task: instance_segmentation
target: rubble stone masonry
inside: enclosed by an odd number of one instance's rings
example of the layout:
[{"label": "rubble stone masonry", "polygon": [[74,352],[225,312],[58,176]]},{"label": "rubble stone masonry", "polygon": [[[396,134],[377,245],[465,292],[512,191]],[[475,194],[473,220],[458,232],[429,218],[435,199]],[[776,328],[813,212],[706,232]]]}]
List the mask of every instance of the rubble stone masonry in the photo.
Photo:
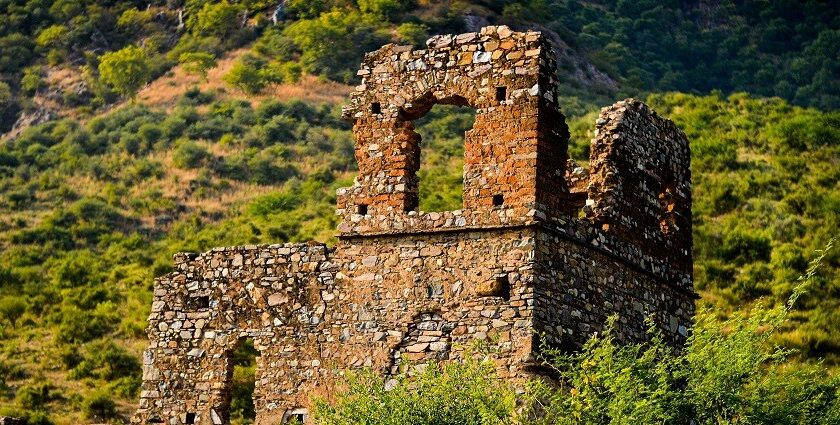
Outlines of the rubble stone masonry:
[{"label": "rubble stone masonry", "polygon": [[[691,197],[688,142],[681,131],[637,100],[629,99],[603,109],[597,121],[588,170],[567,159],[568,129],[556,101],[556,66],[549,45],[539,32],[516,32],[502,26],[484,28],[478,33],[432,37],[423,51],[389,44],[365,56],[359,74],[362,78],[343,114],[353,122],[359,173],[352,186],[338,190],[339,240],[335,248],[317,243],[216,248],[202,254],[176,254],[174,271],[156,280],[145,355],[141,401],[132,424],[228,424],[234,349],[250,338],[258,351],[254,397],[258,424],[283,424],[291,418],[307,420],[313,396],[330,396],[341,382],[340,375],[346,369],[371,368],[386,378],[408,362],[459,360],[476,339],[490,344],[500,376],[517,384],[539,372],[534,359],[542,339],[562,348],[576,349],[614,314],[619,341],[644,341],[648,317],[677,348],[689,333],[696,299],[692,283]],[[465,134],[463,208],[456,211],[427,212],[417,211],[420,138],[412,123],[438,104],[456,104],[476,109],[475,126]]]}]

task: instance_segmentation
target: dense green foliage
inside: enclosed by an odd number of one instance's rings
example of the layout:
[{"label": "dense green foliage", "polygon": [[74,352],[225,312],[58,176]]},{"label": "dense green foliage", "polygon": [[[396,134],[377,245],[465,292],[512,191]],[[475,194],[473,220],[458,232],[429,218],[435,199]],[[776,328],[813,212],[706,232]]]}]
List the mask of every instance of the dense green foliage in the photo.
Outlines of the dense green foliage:
[{"label": "dense green foliage", "polygon": [[[466,27],[459,15],[469,13],[487,16],[490,22],[527,27],[535,23],[556,34],[573,52],[560,58],[558,74],[566,102],[577,107],[580,100],[590,102],[628,93],[673,90],[704,93],[713,90],[749,92],[756,95],[782,97],[796,104],[831,109],[840,108],[840,64],[834,47],[840,39],[840,13],[829,1],[725,1],[710,5],[700,2],[608,0],[589,2],[574,0],[555,0],[419,2],[427,7],[408,7],[413,2],[392,0],[288,2],[287,9],[292,20],[279,29],[272,28],[261,37],[262,52],[278,62],[297,61],[307,72],[350,83],[363,53],[389,41],[421,45],[428,34],[465,31]],[[435,3],[451,3],[449,8],[435,7]]]},{"label": "dense green foliage", "polygon": [[[246,102],[213,100],[209,94],[193,92],[169,115],[137,104],[82,124],[68,119],[31,128],[14,141],[0,145],[0,182],[4,199],[0,244],[0,336],[3,340],[0,359],[24,367],[20,376],[7,380],[17,390],[0,394],[0,405],[17,399],[24,385],[50,382],[37,372],[45,368],[62,370],[67,382],[54,382],[63,397],[31,405],[14,402],[19,408],[34,411],[80,410],[89,418],[111,414],[107,404],[95,398],[94,389],[105,387],[110,398],[134,399],[139,383],[139,347],[129,342],[143,340],[153,277],[168,271],[174,251],[199,251],[215,245],[314,239],[329,240],[335,227],[334,190],[353,166],[351,135],[333,107],[267,101],[254,109]],[[221,204],[214,200],[226,196],[235,199]],[[200,103],[206,112],[199,113],[194,105]],[[187,197],[198,205],[183,202]]]},{"label": "dense green foliage", "polygon": [[[559,38],[570,49],[558,61],[564,101],[576,112],[581,112],[581,104],[590,105],[630,93],[673,90],[702,93],[715,89],[727,92],[744,91],[763,96],[778,96],[800,105],[832,109],[840,108],[840,61],[835,51],[840,38],[840,13],[828,0],[793,1],[744,0],[709,3],[702,2],[606,0],[433,1],[369,0],[288,1],[281,19],[273,26],[269,17],[277,3],[263,0],[226,0],[222,2],[195,0],[151,3],[134,1],[1,0],[0,13],[0,132],[8,129],[20,111],[35,108],[30,97],[39,89],[48,88],[43,78],[53,66],[77,67],[89,87],[91,99],[81,102],[68,93],[62,107],[79,108],[86,113],[116,100],[105,82],[114,80],[96,72],[102,57],[130,45],[143,46],[148,77],[133,81],[142,83],[176,64],[183,53],[218,54],[258,37],[250,59],[242,61],[230,83],[252,93],[304,71],[346,83],[354,83],[356,67],[364,53],[388,42],[422,45],[429,34],[466,31],[465,14],[485,17],[490,23],[529,27],[537,25]],[[130,96],[136,89],[114,83],[119,94]]]},{"label": "dense green foliage", "polygon": [[99,65],[99,71],[102,81],[111,86],[119,93],[125,96],[133,98],[136,93],[148,80],[150,76],[150,71],[146,62],[148,59],[144,50],[134,46],[129,46],[120,50],[104,54],[101,58]]},{"label": "dense green foliage", "polygon": [[787,303],[772,308],[762,305],[721,320],[710,309],[699,312],[694,329],[681,353],[676,353],[651,329],[648,343],[625,345],[615,343],[613,319],[603,334],[593,336],[579,352],[569,353],[546,347],[541,348],[539,356],[548,374],[563,384],[540,380],[528,381],[526,393],[518,397],[519,409],[514,409],[512,388],[497,379],[491,353],[482,359],[469,356],[464,362],[448,364],[441,369],[434,366],[409,370],[385,381],[377,375],[369,373],[350,375],[345,390],[330,403],[322,400],[314,413],[316,423],[325,425],[374,424],[490,424],[515,423],[534,425],[673,424],[833,424],[840,422],[840,378],[827,376],[821,365],[792,367],[784,362],[790,351],[768,344],[768,340],[788,321],[796,300],[811,287],[821,261],[832,247],[831,242],[813,263]]},{"label": "dense green foliage", "polygon": [[450,425],[495,425],[512,424],[511,414],[515,406],[514,390],[496,376],[494,362],[487,360],[479,360],[469,355],[464,361],[440,365],[434,364],[413,366],[385,382],[379,375],[369,371],[350,374],[345,389],[335,396],[336,400],[332,404],[325,400],[319,400],[314,414],[315,423],[323,425],[422,425],[427,424]]},{"label": "dense green foliage", "polygon": [[[532,0],[513,3],[504,2],[503,14],[522,21],[539,21],[558,34],[577,51],[583,53],[591,62],[617,80],[624,94],[644,90],[698,92],[704,93],[713,90],[744,91],[761,96],[779,96],[797,104],[832,109],[840,108],[840,63],[831,46],[840,38],[840,14],[831,1],[756,0],[722,1],[711,4],[693,1],[611,0],[588,2],[576,0]],[[562,60],[559,67],[573,72],[572,63]]]}]

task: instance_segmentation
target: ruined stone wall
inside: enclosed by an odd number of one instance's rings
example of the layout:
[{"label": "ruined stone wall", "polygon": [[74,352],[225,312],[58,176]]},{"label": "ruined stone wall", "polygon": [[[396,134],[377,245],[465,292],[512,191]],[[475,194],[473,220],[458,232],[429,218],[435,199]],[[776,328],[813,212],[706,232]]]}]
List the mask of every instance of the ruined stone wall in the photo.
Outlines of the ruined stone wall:
[{"label": "ruined stone wall", "polygon": [[597,134],[590,151],[589,185],[586,212],[589,220],[620,238],[623,244],[639,246],[648,255],[663,260],[682,273],[690,274],[692,269],[691,196],[690,157],[688,141],[683,133],[669,120],[660,117],[646,105],[636,99],[629,99],[602,109],[596,124]]},{"label": "ruined stone wall", "polygon": [[260,353],[256,369],[255,405],[266,423],[281,423],[287,407],[303,404],[302,390],[321,380],[329,371],[318,364],[322,356],[319,345],[325,341],[331,330],[327,317],[335,308],[335,265],[329,261],[327,248],[323,245],[289,244],[282,245],[221,248],[199,255],[179,254],[175,260],[175,272],[156,280],[153,305],[147,330],[151,342],[144,355],[140,406],[133,423],[206,424],[228,423],[232,366],[230,356],[244,338],[251,338]]},{"label": "ruined stone wall", "polygon": [[551,344],[567,349],[579,348],[594,332],[601,331],[609,316],[616,316],[616,340],[623,343],[645,341],[649,337],[646,319],[652,319],[666,340],[677,348],[685,342],[694,312],[695,293],[689,289],[685,289],[658,274],[657,267],[646,269],[608,249],[606,244],[599,246],[579,241],[556,228],[547,227],[537,235],[535,298],[534,320],[537,333],[546,337]]},{"label": "ruined stone wall", "polygon": [[[463,351],[471,348],[475,341],[492,341],[500,374],[508,378],[523,377],[521,362],[531,354],[533,294],[533,269],[534,231],[530,229],[504,229],[496,231],[442,233],[418,236],[393,236],[385,239],[360,237],[342,240],[335,251],[345,266],[341,280],[358,310],[347,315],[348,323],[356,326],[342,349],[347,352],[366,353],[371,365],[385,374],[395,373],[406,358],[413,362],[432,359],[446,360],[462,357]],[[439,317],[440,327],[424,327],[432,317]]]},{"label": "ruined stone wall", "polygon": [[329,396],[337,371],[367,366],[385,375],[397,373],[406,362],[457,359],[477,341],[490,341],[503,377],[524,379],[520,365],[530,355],[533,264],[534,231],[527,229],[465,234],[441,234],[418,238],[393,236],[386,245],[377,239],[361,238],[340,243],[333,254],[322,245],[291,244],[218,249],[197,256],[181,255],[176,258],[176,272],[157,280],[148,331],[151,343],[145,354],[141,404],[134,423],[153,423],[159,419],[168,423],[227,424],[232,370],[231,355],[244,338],[252,338],[258,352],[254,398],[259,424],[280,423],[289,413],[310,406],[312,396]]},{"label": "ruined stone wall", "polygon": [[[352,186],[337,192],[338,244],[332,249],[317,243],[218,248],[202,254],[177,254],[174,272],[157,280],[149,324],[140,407],[131,423],[218,424],[228,423],[233,350],[245,339],[252,338],[258,351],[254,397],[258,425],[285,423],[291,417],[305,419],[314,397],[331,397],[344,370],[369,367],[387,379],[409,362],[459,360],[477,340],[489,344],[500,376],[518,385],[538,371],[533,364],[543,335],[553,345],[575,350],[615,314],[618,341],[631,342],[646,340],[646,318],[651,318],[669,342],[680,348],[689,332],[694,311],[691,259],[691,205],[688,143],[675,126],[632,98],[604,109],[597,121],[589,171],[567,159],[568,130],[556,103],[554,58],[539,32],[517,33],[506,27],[487,27],[476,33],[431,38],[425,51],[390,45],[366,56],[359,73],[363,80],[343,114],[353,122],[359,173]],[[411,123],[440,103],[470,106],[477,110],[475,126],[465,134],[463,208],[455,211],[417,212],[420,137]]]},{"label": "ruined stone wall", "polygon": [[[564,178],[568,131],[556,100],[556,66],[548,42],[537,32],[517,33],[506,27],[486,27],[479,33],[437,36],[430,39],[426,50],[412,50],[408,47],[388,45],[366,56],[359,72],[364,82],[352,93],[350,103],[344,110],[345,117],[353,120],[359,175],[352,186],[338,192],[338,212],[345,220],[338,229],[343,233],[380,233],[453,227],[478,227],[528,222],[561,204],[567,192]],[[476,111],[475,124],[465,135],[463,209],[453,212],[431,214],[417,211],[420,138],[411,121],[421,117],[436,104],[453,104],[473,107]]]}]

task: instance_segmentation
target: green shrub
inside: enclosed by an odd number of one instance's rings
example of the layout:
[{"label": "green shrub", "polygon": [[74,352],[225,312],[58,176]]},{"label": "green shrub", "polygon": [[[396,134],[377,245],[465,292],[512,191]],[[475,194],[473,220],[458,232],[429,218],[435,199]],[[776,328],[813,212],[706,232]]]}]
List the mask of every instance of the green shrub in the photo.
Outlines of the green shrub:
[{"label": "green shrub", "polygon": [[41,76],[41,71],[40,67],[36,66],[32,66],[25,69],[23,75],[21,79],[21,88],[30,95],[35,93],[38,89],[42,88],[45,84]]},{"label": "green shrub", "polygon": [[762,424],[832,424],[840,420],[840,378],[829,376],[821,366],[785,364],[789,351],[767,343],[788,320],[794,303],[812,284],[812,279],[834,243],[830,242],[814,261],[786,304],[771,308],[760,305],[747,312],[739,312],[722,321],[712,310],[703,310],[697,314],[694,327],[682,354],[676,354],[665,344],[657,330],[651,327],[649,343],[621,345],[615,341],[614,317],[605,333],[591,338],[580,352],[570,354],[550,348],[543,348],[543,359],[564,384],[561,389],[541,381],[532,381],[529,387],[530,397],[537,401],[526,415],[536,424],[602,424],[606,423],[721,424],[751,423]]},{"label": "green shrub", "polygon": [[233,65],[230,71],[223,76],[223,80],[230,85],[243,91],[252,94],[259,93],[265,86],[265,82],[258,69],[254,65],[240,61]]},{"label": "green shrub", "polygon": [[84,353],[71,372],[69,377],[76,379],[91,377],[111,382],[120,378],[129,377],[140,378],[140,366],[137,360],[114,342],[109,340],[96,340],[84,346]]},{"label": "green shrub", "polygon": [[15,398],[15,402],[24,409],[31,410],[43,410],[44,406],[53,398],[52,392],[53,386],[45,381],[37,384],[27,384],[22,386],[16,391]]},{"label": "green shrub", "polygon": [[119,316],[116,311],[113,303],[105,302],[100,304],[92,311],[88,309],[81,309],[75,306],[68,306],[62,309],[59,314],[58,341],[66,343],[81,343],[93,340],[110,332],[119,321]]},{"label": "green shrub", "polygon": [[469,425],[512,424],[515,402],[514,390],[496,376],[494,363],[489,360],[479,360],[468,354],[465,360],[440,366],[432,364],[421,367],[411,367],[405,372],[385,381],[377,374],[369,371],[350,374],[346,381],[347,390],[337,395],[336,403],[331,404],[317,399],[314,414],[315,423],[322,425],[379,424],[436,424]]},{"label": "green shrub", "polygon": [[86,396],[82,403],[82,410],[86,418],[98,421],[105,421],[117,417],[116,403],[111,398],[108,394],[102,391],[98,391]]},{"label": "green shrub", "polygon": [[175,150],[173,153],[173,162],[176,167],[190,169],[199,167],[210,155],[205,147],[197,143],[187,139],[177,141]]},{"label": "green shrub", "polygon": [[184,52],[179,57],[179,62],[187,73],[199,76],[202,80],[206,81],[208,72],[212,68],[216,66],[216,58],[214,54],[203,52]]},{"label": "green shrub", "polygon": [[68,30],[66,26],[58,24],[43,29],[38,35],[35,40],[36,44],[40,47],[62,47],[67,41],[67,36]]},{"label": "green shrub", "polygon": [[407,22],[399,25],[396,30],[398,38],[401,42],[417,46],[421,46],[425,45],[425,41],[429,38],[429,28],[425,25],[411,22]]},{"label": "green shrub", "polygon": [[300,50],[300,62],[304,70],[313,74],[322,75],[338,81],[349,83],[355,79],[355,69],[365,52],[377,49],[389,39],[390,35],[384,27],[382,19],[371,16],[361,15],[355,11],[333,10],[312,19],[304,19],[293,22],[284,29],[283,36],[292,40]]},{"label": "green shrub", "polygon": [[392,18],[395,14],[408,6],[412,1],[400,0],[358,0],[358,4],[361,11],[367,13],[386,18]]},{"label": "green shrub", "polygon": [[236,30],[241,20],[241,14],[244,8],[239,4],[231,4],[226,0],[219,2],[205,2],[202,7],[188,18],[187,25],[194,34],[207,35],[213,35],[221,37],[226,37]]},{"label": "green shrub", "polygon": [[17,320],[26,312],[27,305],[24,299],[16,296],[6,296],[1,298],[0,299],[0,316],[13,326],[11,327],[16,327]]},{"label": "green shrub", "polygon": [[151,70],[148,64],[149,60],[145,50],[141,48],[133,46],[129,46],[120,50],[103,54],[98,68],[103,81],[108,84],[121,94],[128,97],[133,98],[138,90],[147,82],[151,76]]},{"label": "green shrub", "polygon": [[736,230],[729,232],[724,236],[722,245],[720,248],[723,258],[736,264],[741,265],[749,262],[758,261],[769,261],[772,248],[770,244],[770,239],[764,235],[751,233],[737,228]]}]

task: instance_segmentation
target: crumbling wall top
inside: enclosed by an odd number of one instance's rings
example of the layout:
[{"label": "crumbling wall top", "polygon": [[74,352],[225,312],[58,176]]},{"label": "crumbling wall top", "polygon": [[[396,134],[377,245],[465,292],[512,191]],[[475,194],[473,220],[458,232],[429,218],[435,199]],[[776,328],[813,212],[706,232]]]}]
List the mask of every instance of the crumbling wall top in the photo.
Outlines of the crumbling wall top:
[{"label": "crumbling wall top", "polygon": [[661,117],[643,102],[631,98],[602,109],[596,124],[596,135],[591,146],[587,204],[585,208],[587,218],[605,231],[618,237],[621,241],[639,246],[647,254],[669,263],[672,268],[690,275],[692,268],[691,195],[690,154],[687,138],[672,121]]},{"label": "crumbling wall top", "polygon": [[[480,32],[432,37],[424,50],[413,50],[408,46],[388,45],[365,56],[359,72],[362,82],[351,95],[350,103],[343,111],[345,117],[353,121],[359,175],[352,186],[338,191],[338,213],[344,217],[339,229],[342,235],[399,232],[470,226],[474,227],[501,226],[531,222],[559,204],[566,191],[564,178],[568,131],[556,99],[556,63],[549,44],[539,32],[516,32],[505,26],[483,28]],[[456,211],[426,214],[418,211],[419,199],[420,135],[414,130],[413,121],[427,113],[436,104],[450,104],[475,108],[476,116],[474,127],[465,133],[463,208]]]},{"label": "crumbling wall top", "polygon": [[[555,78],[553,60],[549,46],[539,31],[516,32],[505,26],[489,26],[475,32],[456,35],[437,35],[427,41],[427,49],[414,50],[411,46],[387,45],[365,55],[358,74],[363,82],[352,91],[350,103],[342,109],[344,117],[353,120],[375,114],[379,119],[416,118],[423,115],[435,103],[451,103],[470,106],[477,109],[491,108],[500,104],[511,104],[517,99],[538,95],[556,105]],[[499,99],[496,88],[505,85],[507,92],[503,99]],[[537,81],[522,76],[537,76],[541,74],[545,80],[541,87]],[[370,106],[375,102],[380,103],[377,109]]]}]

